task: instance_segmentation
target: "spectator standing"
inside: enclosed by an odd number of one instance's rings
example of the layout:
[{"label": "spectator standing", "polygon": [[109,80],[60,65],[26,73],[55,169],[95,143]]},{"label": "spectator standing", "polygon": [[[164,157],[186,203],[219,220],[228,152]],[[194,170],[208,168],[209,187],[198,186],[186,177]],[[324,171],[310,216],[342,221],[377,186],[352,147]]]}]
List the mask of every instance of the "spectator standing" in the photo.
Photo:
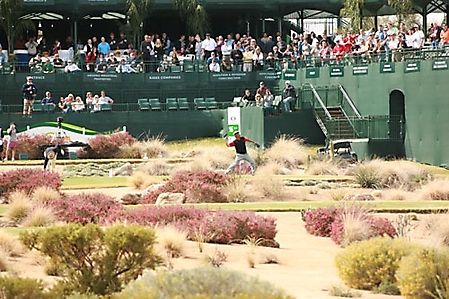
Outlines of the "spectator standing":
[{"label": "spectator standing", "polygon": [[59,40],[57,39],[56,39],[53,45],[52,52],[53,55],[57,54],[60,49],[61,51],[62,46],[61,48],[61,44]]},{"label": "spectator standing", "polygon": [[109,53],[110,49],[110,45],[106,42],[105,37],[101,37],[101,41],[98,45],[98,47],[97,47],[99,52],[104,54],[105,58]]},{"label": "spectator standing", "polygon": [[9,135],[9,139],[8,144],[6,149],[4,161],[7,161],[8,159],[8,154],[10,150],[11,152],[11,160],[14,161],[15,159],[15,153],[16,149],[18,146],[18,140],[17,136],[18,130],[17,132],[16,124],[13,122],[12,122],[7,130],[7,134]]},{"label": "spectator standing", "polygon": [[214,52],[217,45],[214,39],[211,38],[210,33],[208,33],[207,32],[206,37],[201,43],[202,55],[205,60],[209,59],[209,58],[213,52]]},{"label": "spectator standing", "polygon": [[420,49],[422,48],[424,44],[425,36],[423,32],[418,24],[415,24],[413,28],[414,28],[414,33],[412,33],[412,48],[415,49]]},{"label": "spectator standing", "polygon": [[35,37],[30,37],[28,41],[28,42],[25,43],[25,48],[27,49],[28,53],[29,56],[32,57],[37,56],[35,55],[39,52],[37,50],[38,44],[35,39]]},{"label": "spectator standing", "polygon": [[37,89],[34,83],[33,84],[33,79],[30,75],[29,77],[28,75],[26,83],[22,86],[23,100],[23,116],[27,115],[31,118],[32,107],[36,96],[37,94]]},{"label": "spectator standing", "polygon": [[258,94],[262,96],[263,97],[265,97],[266,93],[268,89],[266,87],[264,82],[262,80],[259,84],[259,88],[256,90],[256,94]]},{"label": "spectator standing", "polygon": [[99,100],[98,99],[99,104],[110,104],[110,105],[114,104],[114,100],[108,96],[107,97],[104,90],[101,90]]},{"label": "spectator standing", "polygon": [[153,71],[153,65],[151,65],[154,61],[154,44],[152,41],[152,37],[149,35],[144,35],[144,40],[141,44],[142,60],[143,58],[144,68],[145,72],[148,72]]},{"label": "spectator standing", "polygon": [[118,49],[123,50],[127,50],[129,45],[126,35],[122,32],[120,34],[120,38],[118,42]]},{"label": "spectator standing", "polygon": [[118,49],[117,40],[115,38],[115,34],[112,32],[111,31],[108,42],[110,47],[110,50],[114,50]]},{"label": "spectator standing", "polygon": [[263,99],[263,104],[264,116],[272,115],[273,111],[273,107],[274,97],[271,93],[270,89],[266,88],[265,95]]}]

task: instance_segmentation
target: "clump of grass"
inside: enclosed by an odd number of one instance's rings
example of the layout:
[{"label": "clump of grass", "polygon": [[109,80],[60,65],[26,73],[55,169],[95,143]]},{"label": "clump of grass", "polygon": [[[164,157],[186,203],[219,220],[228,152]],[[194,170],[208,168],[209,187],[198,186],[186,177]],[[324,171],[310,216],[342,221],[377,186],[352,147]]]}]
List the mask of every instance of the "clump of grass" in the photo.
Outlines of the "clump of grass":
[{"label": "clump of grass", "polygon": [[307,163],[308,155],[307,147],[304,145],[304,141],[302,139],[290,136],[284,135],[280,135],[274,142],[264,153],[268,161],[273,161],[281,165],[286,168],[293,169],[300,165],[303,165]]},{"label": "clump of grass", "polygon": [[164,161],[157,160],[153,160],[146,163],[140,166],[139,166],[137,170],[146,173],[147,175],[154,176],[163,176],[170,175],[171,168],[169,164]]},{"label": "clump of grass", "polygon": [[370,225],[365,219],[369,213],[369,209],[364,207],[358,206],[351,207],[345,208],[342,214],[344,232],[341,245],[344,247],[354,242],[368,239],[372,234],[372,230]]},{"label": "clump of grass", "polygon": [[274,254],[270,253],[271,254],[267,254],[262,257],[261,264],[280,264],[278,257]]},{"label": "clump of grass", "polygon": [[152,137],[147,137],[142,141],[138,142],[141,150],[141,154],[142,158],[146,153],[148,158],[163,158],[168,156],[168,151],[167,146],[165,142],[165,138],[164,138],[160,135]]},{"label": "clump of grass", "polygon": [[0,232],[0,252],[12,257],[18,257],[22,255],[25,251],[25,249],[17,238],[5,232],[1,231]]},{"label": "clump of grass", "polygon": [[58,199],[62,196],[61,195],[58,190],[56,190],[47,186],[38,186],[33,192],[31,196],[32,200],[39,203],[45,203],[50,202]]},{"label": "clump of grass", "polygon": [[132,175],[128,177],[128,183],[133,187],[137,189],[144,189],[158,182],[156,179],[144,172],[140,171],[135,171]]},{"label": "clump of grass", "polygon": [[158,244],[157,246],[165,252],[168,258],[177,258],[182,256],[185,248],[185,244],[187,239],[186,234],[175,227],[171,226],[166,226],[162,227],[158,227],[156,230],[156,233]]},{"label": "clump of grass", "polygon": [[9,200],[10,204],[6,213],[6,217],[14,222],[19,223],[26,217],[27,217],[33,206],[31,200],[28,196],[24,191],[16,191],[10,194]]},{"label": "clump of grass", "polygon": [[445,201],[449,200],[449,182],[446,180],[434,180],[424,186],[421,190],[421,198],[425,200],[434,200]]},{"label": "clump of grass", "polygon": [[223,192],[227,198],[228,202],[245,202],[249,198],[248,183],[247,179],[245,177],[236,175],[238,176],[232,176],[230,182],[225,186]]},{"label": "clump of grass", "polygon": [[329,291],[329,293],[331,296],[348,298],[358,298],[362,297],[362,293],[358,291],[355,291],[351,289],[345,287],[333,286],[332,286]]},{"label": "clump of grass", "polygon": [[356,183],[358,183],[361,187],[366,188],[380,188],[381,186],[381,178],[376,168],[373,164],[358,164],[354,169],[354,175]]},{"label": "clump of grass", "polygon": [[309,162],[306,172],[307,174],[316,175],[337,175],[341,173],[339,166],[337,165],[338,161],[339,160],[325,159],[316,159]]},{"label": "clump of grass", "polygon": [[392,201],[403,201],[407,199],[410,195],[409,193],[403,190],[399,189],[391,189],[385,194],[385,198]]},{"label": "clump of grass", "polygon": [[382,196],[382,191],[380,190],[373,190],[371,193],[371,195],[375,198],[381,198]]},{"label": "clump of grass", "polygon": [[344,200],[345,196],[346,196],[346,192],[343,190],[338,189],[334,191],[330,193],[330,195],[333,201],[340,201]]},{"label": "clump of grass", "polygon": [[9,253],[5,251],[2,249],[0,249],[0,271],[3,271],[1,272],[7,271],[8,267],[8,261]]},{"label": "clump of grass", "polygon": [[270,170],[268,169],[256,171],[256,174],[250,183],[254,186],[254,189],[258,190],[267,198],[273,200],[280,200],[284,196],[285,186],[284,182],[281,178],[276,176],[273,176],[269,173],[264,172]]},{"label": "clump of grass", "polygon": [[41,205],[37,205],[32,209],[27,217],[22,221],[22,225],[26,227],[45,227],[49,226],[53,224],[57,221],[57,217],[53,210],[50,207]]},{"label": "clump of grass", "polygon": [[137,142],[135,142],[131,144],[124,144],[120,146],[118,156],[121,158],[137,159],[141,158],[141,147],[139,143]]}]

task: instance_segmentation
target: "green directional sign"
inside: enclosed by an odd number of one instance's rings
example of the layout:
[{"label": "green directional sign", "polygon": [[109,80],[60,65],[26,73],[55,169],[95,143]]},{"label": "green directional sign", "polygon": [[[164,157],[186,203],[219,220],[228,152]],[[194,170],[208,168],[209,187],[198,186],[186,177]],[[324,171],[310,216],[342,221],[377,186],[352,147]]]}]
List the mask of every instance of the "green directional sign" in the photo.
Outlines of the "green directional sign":
[{"label": "green directional sign", "polygon": [[296,76],[297,72],[296,70],[286,70],[283,75],[284,80],[296,80]]},{"label": "green directional sign", "polygon": [[404,63],[404,73],[420,72],[420,61],[409,61]]},{"label": "green directional sign", "polygon": [[395,63],[391,62],[381,62],[380,65],[380,73],[395,73]]},{"label": "green directional sign", "polygon": [[434,60],[432,64],[432,70],[447,70],[449,69],[447,60]]},{"label": "green directional sign", "polygon": [[344,75],[344,67],[342,66],[333,66],[329,67],[329,76],[332,77],[343,77]]},{"label": "green directional sign", "polygon": [[317,78],[321,77],[320,76],[320,68],[307,68],[306,71],[306,79]]},{"label": "green directional sign", "polygon": [[353,66],[353,75],[355,76],[364,75],[368,75],[368,65],[360,65],[358,66]]}]

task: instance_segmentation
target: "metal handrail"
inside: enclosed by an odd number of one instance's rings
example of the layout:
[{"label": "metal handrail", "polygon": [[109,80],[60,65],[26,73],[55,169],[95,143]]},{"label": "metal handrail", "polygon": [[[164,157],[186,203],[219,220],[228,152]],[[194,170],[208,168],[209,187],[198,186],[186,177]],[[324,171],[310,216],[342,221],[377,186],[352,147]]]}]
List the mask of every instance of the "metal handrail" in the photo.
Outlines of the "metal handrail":
[{"label": "metal handrail", "polygon": [[324,103],[314,87],[311,83],[305,83],[301,86],[304,87],[306,85],[307,85],[311,88],[312,92],[314,95],[316,99],[319,103],[320,105],[323,109],[326,115],[329,119],[332,119],[332,117],[331,115],[324,104]]},{"label": "metal handrail", "polygon": [[360,120],[361,116],[359,112],[355,106],[352,101],[347,94],[345,90],[341,84],[338,85],[340,91],[342,92],[343,96],[353,110],[356,116],[357,116]]}]

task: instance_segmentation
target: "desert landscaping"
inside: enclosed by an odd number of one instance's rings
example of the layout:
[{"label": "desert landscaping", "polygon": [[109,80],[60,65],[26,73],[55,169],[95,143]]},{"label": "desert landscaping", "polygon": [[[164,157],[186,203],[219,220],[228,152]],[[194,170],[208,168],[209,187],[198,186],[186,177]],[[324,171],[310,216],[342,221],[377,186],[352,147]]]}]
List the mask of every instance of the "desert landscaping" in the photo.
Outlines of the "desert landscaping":
[{"label": "desert landscaping", "polygon": [[[174,270],[195,268],[204,266],[206,257],[214,256],[217,252],[225,256],[218,267],[234,270],[267,281],[294,298],[336,298],[335,289],[351,295],[345,297],[379,298],[404,298],[398,295],[375,294],[366,290],[351,290],[340,277],[334,260],[350,243],[359,241],[357,239],[338,245],[331,238],[315,236],[308,232],[301,211],[326,206],[342,207],[356,205],[364,206],[375,218],[387,218],[395,229],[399,229],[399,220],[410,216],[407,225],[401,227],[401,236],[420,244],[433,247],[441,247],[441,236],[435,233],[442,220],[446,219],[444,199],[449,195],[445,182],[447,170],[405,161],[384,161],[380,160],[366,161],[358,165],[347,165],[344,161],[316,158],[312,151],[294,140],[280,140],[280,148],[286,151],[302,152],[287,157],[274,145],[263,152],[251,150],[251,155],[258,161],[259,167],[254,177],[245,174],[245,166],[240,169],[241,173],[231,175],[231,180],[223,191],[232,207],[247,204],[261,216],[274,218],[277,232],[275,239],[280,248],[261,246],[253,247],[248,244],[216,244],[206,243],[202,245],[202,253],[198,248],[198,242],[185,240],[182,244],[182,253],[164,264]],[[232,162],[233,152],[213,143],[208,150],[202,150],[204,145],[181,146],[164,148],[160,144],[157,152],[155,144],[149,161],[132,159],[132,173],[122,184],[107,186],[62,186],[61,191],[68,197],[83,194],[104,194],[119,201],[127,194],[138,194],[143,200],[149,187],[156,184],[164,184],[175,172],[183,170],[211,169],[220,174]],[[58,279],[46,274],[46,260],[37,252],[24,250],[21,255],[8,257],[6,274],[39,279],[51,285]],[[19,168],[41,168],[41,164],[31,163],[9,162],[0,166],[0,174]],[[57,161],[56,171],[64,178],[68,172],[74,173],[71,161]],[[387,213],[376,211],[376,207],[386,206]],[[7,233],[17,236],[13,228],[4,228]],[[362,177],[357,170],[362,167],[366,170]],[[370,175],[376,174],[380,181],[375,181]],[[76,161],[76,167],[82,167],[83,163]],[[3,222],[11,221],[3,214]],[[216,208],[216,204],[210,201],[210,207]],[[146,150],[151,154],[149,141]],[[249,256],[255,260],[251,266]],[[433,209],[434,213],[429,215],[429,209]],[[183,204],[188,206],[190,198]]]}]

